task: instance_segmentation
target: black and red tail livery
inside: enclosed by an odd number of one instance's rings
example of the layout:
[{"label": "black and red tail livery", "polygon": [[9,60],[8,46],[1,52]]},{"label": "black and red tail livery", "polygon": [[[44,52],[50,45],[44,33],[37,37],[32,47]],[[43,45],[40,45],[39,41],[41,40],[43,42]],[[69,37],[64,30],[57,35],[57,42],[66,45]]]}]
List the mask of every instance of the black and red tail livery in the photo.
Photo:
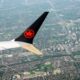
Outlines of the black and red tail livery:
[{"label": "black and red tail livery", "polygon": [[22,33],[19,37],[15,39],[15,41],[19,41],[28,43],[32,44],[33,42],[33,40],[36,35],[38,31],[45,19],[48,14],[48,12],[44,12],[35,22]]}]

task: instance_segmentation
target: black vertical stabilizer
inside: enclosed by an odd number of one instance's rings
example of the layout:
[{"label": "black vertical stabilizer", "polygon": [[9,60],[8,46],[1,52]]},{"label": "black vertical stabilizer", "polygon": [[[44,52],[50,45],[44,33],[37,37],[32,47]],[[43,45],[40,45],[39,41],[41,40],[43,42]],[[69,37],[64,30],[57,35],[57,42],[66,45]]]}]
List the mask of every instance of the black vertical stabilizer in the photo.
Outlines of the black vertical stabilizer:
[{"label": "black vertical stabilizer", "polygon": [[15,39],[15,41],[19,41],[23,42],[30,43],[32,44],[33,42],[33,40],[39,29],[45,19],[48,14],[48,12],[44,12],[36,21],[23,32],[19,37]]}]

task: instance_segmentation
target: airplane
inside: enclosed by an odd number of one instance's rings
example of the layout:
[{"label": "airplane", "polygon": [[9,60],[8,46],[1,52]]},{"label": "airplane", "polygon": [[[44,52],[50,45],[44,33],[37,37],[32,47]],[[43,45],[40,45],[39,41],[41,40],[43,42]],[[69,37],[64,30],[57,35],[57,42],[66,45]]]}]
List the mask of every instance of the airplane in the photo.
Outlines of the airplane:
[{"label": "airplane", "polygon": [[33,41],[36,35],[42,24],[47,16],[49,12],[47,11],[45,12],[32,24],[18,37],[15,39],[8,41],[6,41],[0,42],[0,51],[3,50],[14,48],[19,48],[20,47],[25,49],[36,55],[43,55],[41,51],[36,48],[33,44]]}]

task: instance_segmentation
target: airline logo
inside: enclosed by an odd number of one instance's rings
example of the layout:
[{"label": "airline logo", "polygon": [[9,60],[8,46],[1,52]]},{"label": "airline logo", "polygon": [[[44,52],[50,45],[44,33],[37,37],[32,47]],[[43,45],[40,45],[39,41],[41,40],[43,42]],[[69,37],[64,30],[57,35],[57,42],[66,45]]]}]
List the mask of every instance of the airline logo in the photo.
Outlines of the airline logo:
[{"label": "airline logo", "polygon": [[35,35],[35,33],[33,29],[28,29],[28,30],[24,32],[24,34],[25,38],[29,38],[30,39],[34,37]]}]

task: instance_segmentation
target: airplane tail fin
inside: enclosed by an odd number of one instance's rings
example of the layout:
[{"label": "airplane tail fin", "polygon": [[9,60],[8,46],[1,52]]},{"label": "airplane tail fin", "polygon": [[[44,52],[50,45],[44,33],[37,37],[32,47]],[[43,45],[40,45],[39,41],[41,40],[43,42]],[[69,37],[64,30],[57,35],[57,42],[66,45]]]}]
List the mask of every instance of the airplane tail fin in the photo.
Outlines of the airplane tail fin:
[{"label": "airplane tail fin", "polygon": [[14,40],[17,41],[18,41],[32,44],[33,42],[33,40],[36,35],[38,31],[45,19],[48,14],[48,12],[44,12],[36,21],[23,32],[19,37]]}]

